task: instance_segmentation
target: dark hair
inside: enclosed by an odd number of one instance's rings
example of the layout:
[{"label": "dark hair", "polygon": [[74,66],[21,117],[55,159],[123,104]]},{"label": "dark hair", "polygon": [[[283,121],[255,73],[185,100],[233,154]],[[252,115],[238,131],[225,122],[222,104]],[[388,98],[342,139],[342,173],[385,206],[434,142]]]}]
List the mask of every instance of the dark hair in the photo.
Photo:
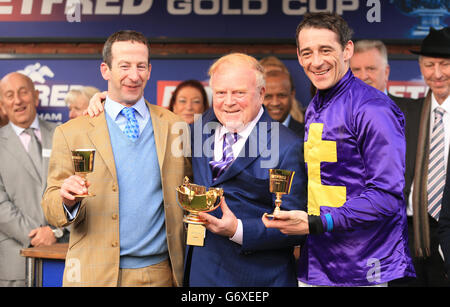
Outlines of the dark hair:
[{"label": "dark hair", "polygon": [[290,85],[290,90],[291,92],[295,90],[293,79],[290,73],[282,70],[272,70],[265,73],[266,83],[268,77],[277,77],[284,76],[287,78],[288,78]]},{"label": "dark hair", "polygon": [[187,80],[180,83],[173,92],[170,101],[168,109],[173,112],[174,103],[175,105],[176,98],[180,90],[185,87],[192,87],[200,91],[203,101],[204,111],[206,111],[209,107],[208,98],[205,90],[203,84],[196,80]]},{"label": "dark hair", "polygon": [[112,57],[112,46],[114,42],[124,41],[128,41],[141,43],[147,46],[148,50],[148,57],[149,55],[148,61],[150,64],[150,46],[148,41],[146,37],[141,33],[136,31],[130,30],[122,30],[117,32],[116,32],[109,36],[104,45],[102,54],[103,58],[103,62],[105,62],[111,69]]},{"label": "dark hair", "polygon": [[298,26],[296,32],[296,41],[298,50],[300,51],[299,38],[299,34],[302,29],[307,28],[329,29],[330,30],[337,34],[339,42],[344,50],[346,45],[351,38],[353,34],[353,30],[349,27],[347,23],[342,17],[335,13],[323,12],[317,13],[306,13],[303,19]]}]

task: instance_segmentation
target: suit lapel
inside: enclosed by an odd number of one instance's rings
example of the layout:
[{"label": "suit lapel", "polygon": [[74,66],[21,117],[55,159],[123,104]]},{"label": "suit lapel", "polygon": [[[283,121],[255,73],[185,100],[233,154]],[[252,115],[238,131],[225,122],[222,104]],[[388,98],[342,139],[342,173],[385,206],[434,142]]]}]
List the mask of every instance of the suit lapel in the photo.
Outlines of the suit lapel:
[{"label": "suit lapel", "polygon": [[[195,178],[195,183],[200,184],[205,184],[209,186],[213,185],[212,171],[209,162],[214,160],[214,148],[215,130],[220,125],[214,113],[212,108],[211,108],[205,112],[201,118],[202,122],[196,121],[191,127],[192,137],[191,135],[192,156],[199,160],[199,164],[204,171],[201,172],[194,169],[194,177],[202,176],[204,178]],[[199,144],[199,139],[202,142]]]},{"label": "suit lapel", "polygon": [[[205,174],[206,178],[205,179],[209,184],[211,187],[213,184],[213,177],[212,170],[210,164],[211,160],[212,162],[214,158],[214,147],[215,133],[215,129],[212,129],[210,133],[204,134],[202,132],[202,151],[203,153],[201,159],[201,165],[205,165],[206,170],[204,174]],[[211,149],[211,154],[206,155],[203,151],[205,150],[205,147],[209,152]]]},{"label": "suit lapel", "polygon": [[[247,139],[243,149],[246,151],[240,153],[240,154],[234,161],[230,166],[217,180],[213,185],[218,185],[224,182],[229,179],[234,177],[238,174],[254,161],[261,155],[261,151],[271,147],[271,143],[270,132],[271,128],[271,124],[272,120],[265,111],[253,129],[251,133]],[[266,139],[267,143],[266,148],[261,147],[260,139]],[[267,125],[260,124],[264,122]]]},{"label": "suit lapel", "polygon": [[92,125],[92,129],[88,132],[88,136],[94,145],[96,152],[97,157],[95,158],[96,160],[101,157],[112,176],[116,181],[117,179],[116,170],[114,158],[111,145],[108,127],[107,125],[105,111],[99,116],[89,119],[89,123]]},{"label": "suit lapel", "polygon": [[163,172],[163,164],[166,151],[168,134],[168,122],[165,120],[163,120],[163,113],[158,110],[158,108],[154,106],[147,102],[146,103],[150,112],[152,126],[153,128],[156,148],[158,159],[161,175]]},{"label": "suit lapel", "polygon": [[3,131],[3,135],[2,137],[5,141],[5,150],[8,151],[12,158],[18,161],[18,165],[22,165],[36,181],[40,184],[42,183],[41,177],[34,166],[34,165],[19,138],[16,134],[11,126],[7,125]]}]

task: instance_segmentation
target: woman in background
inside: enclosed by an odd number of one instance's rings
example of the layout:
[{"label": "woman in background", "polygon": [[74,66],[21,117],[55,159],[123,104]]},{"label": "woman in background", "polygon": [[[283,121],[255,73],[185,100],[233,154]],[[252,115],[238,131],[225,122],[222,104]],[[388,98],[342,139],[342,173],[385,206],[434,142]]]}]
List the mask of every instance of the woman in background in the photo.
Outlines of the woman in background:
[{"label": "woman in background", "polygon": [[199,81],[195,80],[188,80],[179,84],[174,91],[171,98],[169,105],[169,110],[180,116],[184,120],[189,124],[194,123],[194,114],[201,114],[209,108],[209,104],[206,92],[203,86]]}]

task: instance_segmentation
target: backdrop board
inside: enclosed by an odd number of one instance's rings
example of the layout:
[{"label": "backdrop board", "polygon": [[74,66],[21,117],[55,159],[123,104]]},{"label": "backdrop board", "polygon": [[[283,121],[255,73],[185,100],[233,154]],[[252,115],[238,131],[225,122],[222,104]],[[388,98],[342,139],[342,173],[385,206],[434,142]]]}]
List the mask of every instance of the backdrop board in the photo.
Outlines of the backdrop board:
[{"label": "backdrop board", "polygon": [[[94,86],[103,91],[107,89],[107,84],[100,74],[100,59],[9,59],[0,61],[0,77],[12,71],[19,71],[27,75],[34,81],[36,89],[40,91],[40,103],[38,111],[41,117],[47,120],[58,122],[64,122],[68,120],[68,112],[64,99],[69,90],[87,85]],[[210,98],[211,92],[208,85],[209,78],[206,72],[215,59],[151,59],[152,67],[151,76],[144,93],[146,99],[155,104],[167,106],[172,92],[176,85],[181,81],[189,79],[196,79],[202,81],[205,85]],[[389,84],[389,92],[397,96],[403,96],[415,98],[423,97],[425,93],[425,87],[421,77],[417,61],[413,60],[396,60],[390,61],[391,69],[391,80]],[[282,59],[283,63],[287,66],[294,79],[297,100],[301,102],[302,106],[306,107],[311,99],[310,90],[310,83],[296,59]]]},{"label": "backdrop board", "polygon": [[449,14],[450,0],[435,1],[431,0],[412,1],[408,0],[165,0],[1,0],[0,5],[0,30],[3,38],[59,38],[65,40],[69,38],[105,38],[117,30],[131,28],[142,32],[150,38],[195,40],[211,38],[233,40],[294,39],[296,27],[306,12],[331,11],[336,12],[344,17],[355,31],[355,38],[404,39],[422,39],[428,32],[429,27],[441,28],[449,23]]}]

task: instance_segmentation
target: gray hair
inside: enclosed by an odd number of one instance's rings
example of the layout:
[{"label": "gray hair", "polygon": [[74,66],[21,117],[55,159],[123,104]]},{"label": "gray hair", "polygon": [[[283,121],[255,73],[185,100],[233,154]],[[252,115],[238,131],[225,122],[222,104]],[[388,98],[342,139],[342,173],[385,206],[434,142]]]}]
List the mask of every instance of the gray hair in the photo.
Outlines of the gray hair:
[{"label": "gray hair", "polygon": [[209,70],[210,82],[211,87],[212,78],[217,69],[224,63],[246,63],[250,65],[255,71],[256,79],[256,86],[260,89],[265,87],[265,83],[264,70],[263,66],[253,57],[243,53],[231,53],[220,58],[216,61],[212,65]]},{"label": "gray hair", "polygon": [[87,100],[89,102],[93,95],[101,91],[95,87],[91,86],[85,86],[79,89],[73,89],[68,92],[65,98],[66,105],[67,104],[69,104],[81,96],[84,96]]},{"label": "gray hair", "polygon": [[382,41],[378,40],[359,40],[361,41],[357,41],[354,45],[354,54],[359,53],[365,52],[369,50],[375,49],[378,50],[383,60],[386,65],[388,64],[388,56],[387,49],[385,45]]}]

